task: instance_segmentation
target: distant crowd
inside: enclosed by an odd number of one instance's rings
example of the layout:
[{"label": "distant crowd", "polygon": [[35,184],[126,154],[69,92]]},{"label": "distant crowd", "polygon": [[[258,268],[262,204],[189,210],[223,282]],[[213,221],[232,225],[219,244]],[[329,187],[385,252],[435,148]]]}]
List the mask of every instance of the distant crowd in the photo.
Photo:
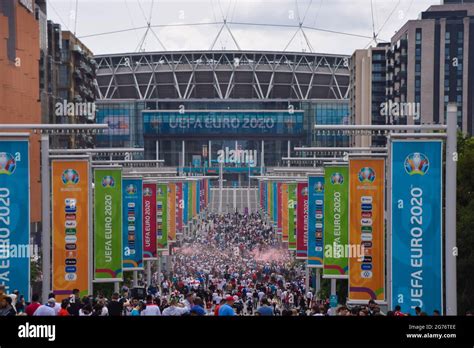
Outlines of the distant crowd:
[{"label": "distant crowd", "polygon": [[[49,294],[49,298],[45,303],[41,303],[37,294],[33,294],[30,303],[26,303],[24,297],[16,291],[6,295],[4,287],[0,285],[0,316],[26,315],[31,316],[203,316],[327,316],[407,316],[398,305],[394,310],[383,313],[379,305],[374,301],[370,301],[365,305],[331,307],[329,299],[322,299],[310,289],[306,289],[304,264],[296,261],[288,250],[280,247],[275,231],[258,213],[248,214],[212,214],[200,224],[197,234],[192,238],[186,239],[173,249],[171,271],[153,275],[154,283],[149,286],[141,297],[131,292],[127,287],[123,287],[121,293],[113,293],[108,299],[102,293],[81,297],[78,289],[74,289],[72,295],[59,301],[53,293]],[[416,316],[441,315],[436,309],[433,313],[426,313],[416,307]]]}]

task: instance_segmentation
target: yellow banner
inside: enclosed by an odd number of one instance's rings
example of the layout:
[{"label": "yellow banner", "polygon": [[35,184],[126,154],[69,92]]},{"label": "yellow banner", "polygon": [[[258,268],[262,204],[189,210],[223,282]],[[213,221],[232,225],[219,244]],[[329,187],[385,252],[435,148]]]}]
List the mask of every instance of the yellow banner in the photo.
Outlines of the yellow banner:
[{"label": "yellow banner", "polygon": [[168,233],[168,242],[176,242],[176,184],[174,183],[169,183],[168,186],[168,217],[169,221],[168,228],[169,226]]},{"label": "yellow banner", "polygon": [[282,241],[284,242],[288,242],[288,233],[289,229],[288,222],[288,184],[282,183],[281,187],[282,193],[281,199],[282,199],[281,209],[282,223]]},{"label": "yellow banner", "polygon": [[349,164],[350,182],[350,220],[349,239],[351,256],[349,254],[349,300],[366,303],[369,299],[385,301],[384,228],[384,209],[385,159],[351,159]]},{"label": "yellow banner", "polygon": [[73,289],[79,289],[81,296],[88,294],[89,278],[89,170],[88,161],[80,160],[75,161],[56,160],[52,161],[52,237],[53,241],[52,280],[53,290],[58,301],[69,296]]}]

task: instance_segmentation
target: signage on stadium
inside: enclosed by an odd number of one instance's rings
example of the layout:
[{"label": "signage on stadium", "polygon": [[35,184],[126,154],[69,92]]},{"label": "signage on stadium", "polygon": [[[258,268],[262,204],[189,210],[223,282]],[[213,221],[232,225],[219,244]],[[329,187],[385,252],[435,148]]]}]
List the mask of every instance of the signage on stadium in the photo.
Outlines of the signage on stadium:
[{"label": "signage on stadium", "polygon": [[275,125],[275,120],[272,118],[254,118],[256,117],[249,118],[225,117],[219,118],[211,117],[207,117],[203,119],[190,117],[179,117],[175,118],[170,118],[169,124],[170,128],[184,128],[188,129],[192,128],[197,129],[236,129],[240,128],[251,129],[272,129]]}]

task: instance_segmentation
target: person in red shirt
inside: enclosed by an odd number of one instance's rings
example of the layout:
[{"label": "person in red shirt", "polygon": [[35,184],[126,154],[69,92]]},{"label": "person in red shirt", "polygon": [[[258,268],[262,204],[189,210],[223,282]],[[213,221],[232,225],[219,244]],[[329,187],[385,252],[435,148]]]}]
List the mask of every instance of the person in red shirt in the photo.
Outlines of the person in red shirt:
[{"label": "person in red shirt", "polygon": [[39,295],[37,294],[33,294],[32,297],[32,302],[26,307],[25,312],[28,316],[33,316],[33,315],[35,312],[41,305],[39,302]]},{"label": "person in red shirt", "polygon": [[406,316],[406,313],[405,315],[402,311],[401,313],[401,308],[398,304],[395,308],[395,311],[394,316]]},{"label": "person in red shirt", "polygon": [[219,310],[222,304],[224,304],[226,302],[225,299],[222,299],[220,303],[217,305],[216,306],[214,310],[214,316],[218,316]]},{"label": "person in red shirt", "polygon": [[63,299],[61,303],[61,307],[57,315],[58,316],[70,316],[69,312],[68,312],[67,308],[69,305],[69,300],[67,299]]}]

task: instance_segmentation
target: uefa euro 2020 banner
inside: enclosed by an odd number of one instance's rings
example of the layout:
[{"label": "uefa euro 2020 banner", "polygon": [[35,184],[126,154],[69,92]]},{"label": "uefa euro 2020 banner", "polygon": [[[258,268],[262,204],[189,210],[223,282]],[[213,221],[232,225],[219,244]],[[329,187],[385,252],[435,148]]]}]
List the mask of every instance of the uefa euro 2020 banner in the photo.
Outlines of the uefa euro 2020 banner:
[{"label": "uefa euro 2020 banner", "polygon": [[79,289],[81,297],[86,295],[90,292],[89,244],[89,187],[90,183],[89,165],[87,160],[53,160],[52,165],[52,265],[52,288],[58,300],[69,297],[74,289]]},{"label": "uefa euro 2020 banner", "polygon": [[25,300],[29,302],[30,276],[30,202],[29,179],[29,140],[0,140],[0,260],[0,284],[5,285],[7,293],[16,290],[25,296]]},{"label": "uefa euro 2020 banner", "polygon": [[163,251],[168,250],[168,213],[167,215],[168,207],[168,184],[157,184],[156,195],[156,216],[157,238],[157,251]]},{"label": "uefa euro 2020 banner", "polygon": [[320,175],[316,176],[309,176],[308,179],[308,267],[322,268],[323,266],[324,247],[323,242],[324,216],[324,176]]},{"label": "uefa euro 2020 banner", "polygon": [[348,216],[349,205],[348,198],[349,179],[347,166],[325,166],[324,219],[324,259],[323,278],[331,278],[348,279]]},{"label": "uefa euro 2020 banner", "polygon": [[277,182],[273,182],[272,185],[272,197],[273,201],[272,206],[272,218],[274,230],[277,231],[278,215],[278,186]]},{"label": "uefa euro 2020 banner", "polygon": [[182,183],[183,192],[182,190],[183,208],[183,226],[186,226],[188,222],[188,212],[189,206],[188,208],[189,202],[188,198],[189,192],[189,184],[187,181]]},{"label": "uefa euro 2020 banner", "polygon": [[192,208],[192,211],[190,220],[194,219],[194,218],[196,215],[196,211],[197,193],[197,184],[195,180],[194,179],[191,183],[192,190],[191,191],[192,195],[191,196],[191,200],[189,203]]},{"label": "uefa euro 2020 banner", "polygon": [[187,221],[190,222],[192,221],[194,216],[193,213],[195,206],[193,203],[194,193],[194,186],[192,181],[189,181],[187,184],[187,196],[188,200],[187,211],[188,215],[187,216]]},{"label": "uefa euro 2020 banner", "polygon": [[268,198],[268,215],[271,223],[272,223],[273,217],[273,183],[270,181],[267,182]]},{"label": "uefa euro 2020 banner", "polygon": [[183,195],[183,183],[181,182],[177,182],[176,185],[176,234],[182,234],[183,230],[183,210],[184,206]]},{"label": "uefa euro 2020 banner", "polygon": [[288,248],[290,250],[296,250],[296,220],[297,216],[296,212],[297,206],[296,192],[297,188],[297,183],[289,183],[288,186],[288,218],[289,224],[288,222],[289,227]]},{"label": "uefa euro 2020 banner", "polygon": [[359,158],[349,160],[350,184],[350,227],[349,238],[350,244],[349,253],[349,300],[353,302],[360,302],[365,304],[369,300],[385,301],[385,286],[384,239],[385,233],[384,214],[385,164],[385,159],[367,159]]},{"label": "uefa euro 2020 banner", "polygon": [[144,182],[143,185],[143,260],[157,260],[157,248],[156,215],[156,182]]},{"label": "uefa euro 2020 banner", "polygon": [[442,141],[435,141],[393,141],[391,147],[391,168],[392,190],[391,204],[392,264],[392,297],[391,302],[392,308],[399,304],[403,311],[414,314],[417,306],[423,311],[430,314],[435,310],[443,311],[442,253]]},{"label": "uefa euro 2020 banner", "polygon": [[282,202],[281,206],[282,226],[282,242],[288,243],[288,184],[286,183],[282,183],[282,194],[281,198]]},{"label": "uefa euro 2020 banner", "polygon": [[169,190],[168,199],[168,205],[169,221],[168,242],[176,242],[176,220],[177,222],[176,213],[176,192],[177,184],[175,183],[169,183],[168,186],[168,192]]},{"label": "uefa euro 2020 banner", "polygon": [[94,236],[95,264],[94,281],[105,282],[122,281],[122,176],[122,170],[119,168],[96,168],[94,172]]},{"label": "uefa euro 2020 banner", "polygon": [[278,194],[277,199],[277,232],[278,234],[282,234],[282,184],[283,183],[279,182],[277,184],[277,190]]},{"label": "uefa euro 2020 banner", "polygon": [[296,258],[307,260],[308,239],[307,241],[308,221],[308,183],[306,182],[304,183],[298,183],[297,186],[297,234],[296,247],[297,245]]},{"label": "uefa euro 2020 banner", "polygon": [[266,181],[262,182],[263,196],[263,205],[262,207],[265,213],[268,214],[268,189]]},{"label": "uefa euro 2020 banner", "polygon": [[201,203],[201,183],[200,181],[196,181],[196,198],[195,196],[196,201],[195,203],[196,207],[196,211],[195,211],[197,215],[200,213]]},{"label": "uefa euro 2020 banner", "polygon": [[143,270],[143,254],[142,231],[143,216],[142,215],[142,202],[143,196],[142,179],[138,178],[123,178],[123,210],[122,214],[123,224],[122,229],[123,235],[122,239],[123,259],[123,265],[124,271]]}]

